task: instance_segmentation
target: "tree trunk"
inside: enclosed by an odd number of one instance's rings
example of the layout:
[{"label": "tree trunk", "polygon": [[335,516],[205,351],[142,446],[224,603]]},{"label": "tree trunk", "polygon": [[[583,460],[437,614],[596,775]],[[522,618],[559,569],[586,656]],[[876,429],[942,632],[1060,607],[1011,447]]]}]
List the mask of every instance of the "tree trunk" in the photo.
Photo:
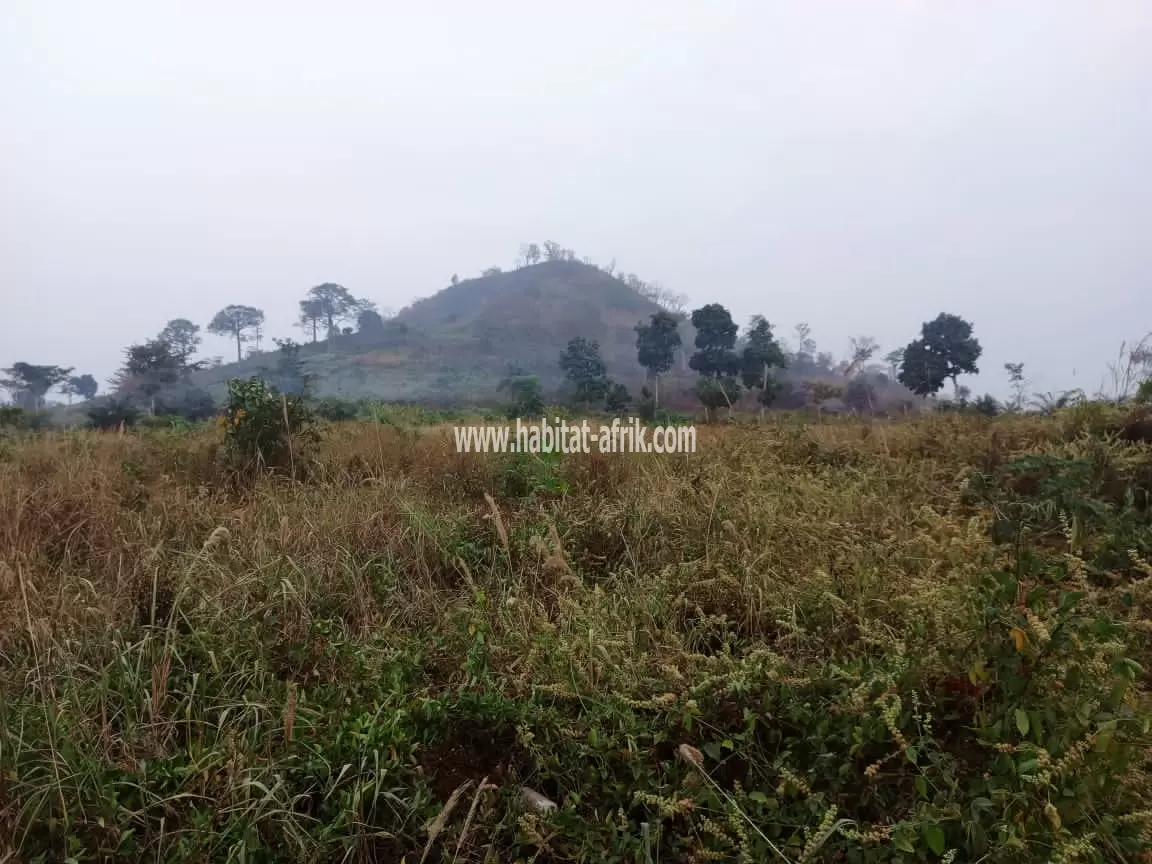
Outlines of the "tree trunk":
[{"label": "tree trunk", "polygon": [[312,320],[312,331],[313,337],[312,342],[315,343],[317,342],[317,327],[318,319],[314,318]]},{"label": "tree trunk", "polygon": [[654,411],[658,410],[659,406],[659,382],[660,378],[659,373],[656,373],[654,377]]},{"label": "tree trunk", "polygon": [[235,332],[236,341],[237,345],[237,363],[241,362],[242,358],[241,347],[241,332],[238,328]]}]

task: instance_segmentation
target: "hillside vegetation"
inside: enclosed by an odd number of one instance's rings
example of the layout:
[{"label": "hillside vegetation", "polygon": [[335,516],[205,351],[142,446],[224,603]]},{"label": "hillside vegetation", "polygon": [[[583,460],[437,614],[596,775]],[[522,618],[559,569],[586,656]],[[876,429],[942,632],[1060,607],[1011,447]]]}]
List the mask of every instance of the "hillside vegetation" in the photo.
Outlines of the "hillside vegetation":
[{"label": "hillside vegetation", "polygon": [[1117,436],[1116,409],[1090,403],[1046,417],[926,416],[910,422],[779,422],[701,428],[698,453],[686,456],[456,454],[449,429],[408,425],[402,415],[316,428],[277,456],[283,471],[240,471],[231,459],[261,406],[185,432],[49,433],[0,441],[0,850],[27,861],[704,861],[1148,861],[1149,647],[1152,453]]},{"label": "hillside vegetation", "polygon": [[[564,380],[557,363],[560,346],[579,336],[599,341],[610,374],[637,388],[645,373],[636,360],[635,326],[660,308],[618,279],[582,262],[557,260],[465,280],[411,305],[386,322],[380,332],[337,334],[300,347],[304,373],[311,376],[313,392],[319,397],[362,398],[442,404],[492,403],[498,399],[498,385],[512,366],[533,371],[549,391],[555,392]],[[200,372],[193,378],[221,399],[228,379],[262,373],[275,367],[275,352],[268,352]]]}]

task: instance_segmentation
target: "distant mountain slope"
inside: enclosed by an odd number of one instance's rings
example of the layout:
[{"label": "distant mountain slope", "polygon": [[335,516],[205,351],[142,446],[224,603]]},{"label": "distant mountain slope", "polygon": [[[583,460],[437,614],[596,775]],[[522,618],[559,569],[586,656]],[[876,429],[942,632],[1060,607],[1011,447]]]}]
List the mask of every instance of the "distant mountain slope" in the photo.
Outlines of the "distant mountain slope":
[{"label": "distant mountain slope", "polygon": [[558,375],[557,359],[560,351],[570,339],[580,336],[598,341],[611,374],[631,380],[643,374],[636,360],[634,325],[649,318],[659,307],[614,277],[590,265],[574,261],[552,261],[494,275],[463,281],[402,310],[397,319],[445,348],[470,351],[483,365],[516,363],[550,381]]},{"label": "distant mountain slope", "polygon": [[[438,403],[490,402],[498,398],[497,385],[512,364],[540,377],[546,390],[554,393],[564,382],[557,361],[568,340],[580,336],[598,341],[610,375],[636,391],[645,374],[636,359],[634,326],[661,308],[619,280],[590,265],[572,261],[553,261],[459,282],[405,308],[379,334],[355,333],[301,346],[302,370],[312,377],[315,395]],[[276,352],[262,352],[237,363],[220,365],[197,374],[193,380],[221,400],[228,378],[270,373],[277,364]],[[690,344],[690,327],[685,325],[684,344]]]}]

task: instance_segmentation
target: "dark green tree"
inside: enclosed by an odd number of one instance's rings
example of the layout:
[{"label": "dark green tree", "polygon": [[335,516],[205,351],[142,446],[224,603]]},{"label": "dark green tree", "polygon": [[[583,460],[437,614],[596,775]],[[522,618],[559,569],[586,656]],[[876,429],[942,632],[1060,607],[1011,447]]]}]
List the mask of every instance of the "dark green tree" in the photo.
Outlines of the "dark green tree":
[{"label": "dark green tree", "polygon": [[602,399],[606,394],[608,383],[606,376],[606,368],[601,356],[598,342],[580,337],[569,340],[566,349],[560,353],[559,364],[566,377],[574,387],[577,399],[587,406]]},{"label": "dark green tree", "polygon": [[125,360],[114,381],[116,391],[121,394],[142,396],[148,402],[150,413],[156,414],[156,396],[166,388],[178,382],[186,370],[182,357],[167,341],[157,339],[125,348]]},{"label": "dark green tree", "polygon": [[972,334],[972,325],[960,317],[942,312],[937,318],[922,325],[921,337],[908,345],[904,350],[899,377],[900,382],[918,395],[925,396],[938,392],[946,380],[952,379],[954,390],[958,392],[957,378],[961,374],[975,374],[979,371],[976,363],[983,350]]},{"label": "dark green tree", "polygon": [[615,414],[621,414],[628,410],[631,403],[631,396],[625,385],[620,383],[610,382],[607,391],[605,398],[605,409],[609,412]]},{"label": "dark green tree", "polygon": [[85,374],[70,377],[69,381],[74,393],[84,400],[89,400],[95,397],[99,388],[98,381],[90,374]]},{"label": "dark green tree", "polygon": [[761,412],[774,401],[779,389],[779,381],[771,375],[771,370],[775,368],[783,369],[787,367],[787,358],[782,348],[774,337],[770,323],[762,316],[753,316],[750,327],[746,335],[746,342],[741,357],[741,376],[745,387],[758,390],[758,400],[761,406]]},{"label": "dark green tree", "polygon": [[170,320],[160,332],[157,338],[169,343],[185,364],[195,352],[201,341],[199,334],[200,327],[187,319],[180,318]]},{"label": "dark green tree", "polygon": [[258,308],[244,305],[229,305],[218,312],[207,326],[208,332],[218,335],[234,338],[236,342],[237,354],[237,363],[242,359],[242,340],[245,332],[261,325],[264,320],[264,312]]},{"label": "dark green tree", "polygon": [[53,388],[66,381],[74,367],[63,367],[52,365],[40,365],[18,362],[12,366],[1,370],[6,377],[0,380],[0,388],[8,390],[15,405],[30,410],[41,410],[44,406],[46,394]]},{"label": "dark green tree", "polygon": [[727,309],[721,305],[713,303],[692,311],[691,323],[696,330],[695,344],[696,350],[689,359],[689,366],[701,376],[696,388],[696,394],[710,416],[719,407],[726,406],[731,410],[732,403],[740,397],[740,383],[735,377],[741,370],[741,359],[734,350],[738,328]]},{"label": "dark green tree", "polygon": [[99,386],[95,378],[89,374],[84,374],[77,376],[69,376],[65,382],[60,385],[61,391],[69,397],[69,404],[71,404],[71,397],[78,396],[84,400],[89,400],[95,396]]},{"label": "dark green tree", "polygon": [[659,408],[659,380],[661,375],[669,371],[673,366],[676,350],[682,345],[676,317],[667,311],[662,310],[651,315],[649,324],[636,324],[638,361],[647,371],[654,381],[653,399],[653,408]]}]

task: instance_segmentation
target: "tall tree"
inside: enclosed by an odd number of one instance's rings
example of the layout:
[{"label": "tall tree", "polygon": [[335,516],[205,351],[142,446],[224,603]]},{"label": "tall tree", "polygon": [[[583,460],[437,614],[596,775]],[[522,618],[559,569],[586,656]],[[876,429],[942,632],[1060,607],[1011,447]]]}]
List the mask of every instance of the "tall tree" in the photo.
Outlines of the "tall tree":
[{"label": "tall tree", "polygon": [[741,356],[741,375],[744,385],[750,389],[758,389],[758,400],[761,406],[761,418],[765,408],[773,403],[779,388],[777,380],[771,376],[771,369],[776,368],[787,368],[787,358],[782,348],[774,337],[770,323],[761,315],[753,316],[750,327],[746,335],[746,343]]},{"label": "tall tree", "polygon": [[179,318],[170,320],[158,335],[158,339],[168,342],[186,365],[202,340],[199,335],[200,327],[187,319]]},{"label": "tall tree", "polygon": [[535,243],[529,243],[524,246],[522,252],[525,263],[530,266],[541,262],[541,250],[539,245]]},{"label": "tall tree", "polygon": [[662,310],[651,315],[649,324],[637,324],[634,329],[637,334],[636,346],[638,351],[638,361],[654,379],[654,408],[659,406],[659,380],[661,375],[669,371],[673,366],[676,350],[682,345],[676,317],[667,311]]},{"label": "tall tree", "polygon": [[910,343],[905,349],[899,376],[900,382],[918,395],[925,396],[939,391],[947,379],[952,379],[954,391],[958,393],[957,377],[961,374],[978,374],[976,363],[983,350],[972,334],[972,325],[960,317],[943,312],[937,318],[923,324],[920,338]]},{"label": "tall tree", "polygon": [[217,313],[207,327],[208,332],[215,334],[234,338],[236,342],[237,356],[237,363],[242,359],[242,344],[244,333],[248,330],[258,326],[264,322],[264,312],[257,308],[244,305],[229,305]]},{"label": "tall tree", "polygon": [[343,286],[333,283],[324,283],[310,289],[307,298],[300,303],[302,312],[306,303],[314,303],[320,319],[325,322],[327,335],[331,336],[339,332],[339,324],[352,320],[364,306],[364,302],[351,295]]},{"label": "tall tree", "polygon": [[155,414],[156,396],[165,389],[180,380],[186,369],[183,359],[177,350],[165,340],[156,339],[125,348],[125,360],[114,381],[117,392],[142,395],[148,402],[150,413]]},{"label": "tall tree", "polygon": [[609,384],[606,376],[606,368],[601,356],[598,342],[576,337],[568,342],[566,349],[560,353],[559,364],[566,377],[574,385],[578,400],[588,405],[605,397]]},{"label": "tall tree", "polygon": [[18,361],[13,366],[1,370],[7,377],[0,380],[0,388],[8,390],[15,404],[30,410],[38,410],[44,407],[45,397],[49,390],[66,381],[74,367],[63,367],[52,365],[36,365]]},{"label": "tall tree", "polygon": [[691,322],[696,331],[695,344],[696,349],[689,361],[690,368],[699,373],[701,377],[696,389],[697,395],[707,412],[726,405],[731,409],[732,403],[739,397],[740,383],[734,376],[740,371],[741,361],[734,349],[738,328],[727,309],[720,304],[712,303],[692,311]]},{"label": "tall tree", "polygon": [[321,304],[315,300],[310,298],[300,301],[300,311],[297,326],[306,331],[310,329],[313,343],[317,341],[319,324],[324,318],[323,310]]}]

